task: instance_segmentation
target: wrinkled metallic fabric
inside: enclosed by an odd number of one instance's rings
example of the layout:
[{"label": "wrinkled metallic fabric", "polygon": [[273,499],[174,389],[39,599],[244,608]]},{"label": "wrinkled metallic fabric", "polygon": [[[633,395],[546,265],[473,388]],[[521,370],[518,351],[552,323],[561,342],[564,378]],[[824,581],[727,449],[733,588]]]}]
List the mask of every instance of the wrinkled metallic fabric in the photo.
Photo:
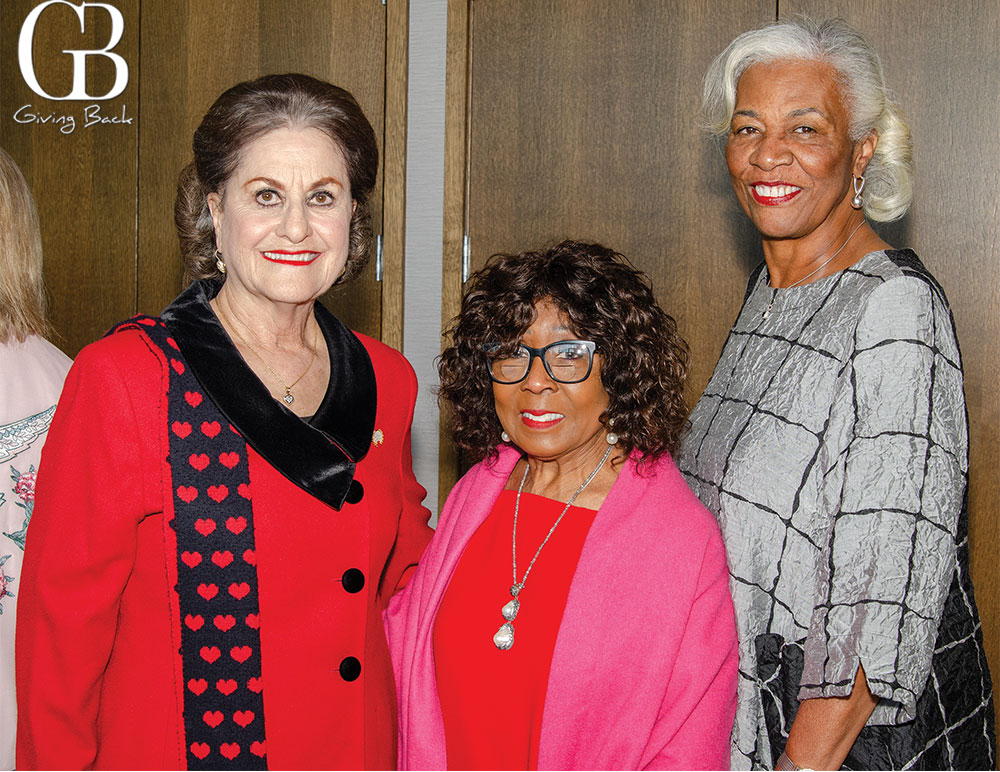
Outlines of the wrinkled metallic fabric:
[{"label": "wrinkled metallic fabric", "polygon": [[733,769],[772,768],[784,745],[800,699],[849,695],[860,663],[879,704],[845,762],[845,768],[986,769],[995,766],[992,691],[968,569],[967,517],[968,435],[960,358],[950,309],[939,285],[911,251],[872,252],[850,268],[801,287],[772,290],[764,267],[751,276],[745,301],[704,394],[695,409],[677,462],[691,486],[720,522],[726,544],[740,640],[740,678],[732,757]]}]

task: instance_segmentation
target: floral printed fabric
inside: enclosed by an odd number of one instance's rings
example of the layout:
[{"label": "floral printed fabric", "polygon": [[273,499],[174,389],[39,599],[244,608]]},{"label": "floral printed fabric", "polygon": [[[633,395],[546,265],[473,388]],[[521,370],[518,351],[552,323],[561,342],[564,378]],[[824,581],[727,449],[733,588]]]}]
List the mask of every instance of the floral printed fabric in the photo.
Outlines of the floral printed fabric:
[{"label": "floral printed fabric", "polygon": [[34,503],[35,480],[42,447],[64,379],[72,361],[43,338],[32,336],[21,342],[12,341],[0,345],[0,480],[0,769],[13,769],[16,713],[14,666],[14,645],[16,606],[25,539]]},{"label": "floral printed fabric", "polygon": [[968,477],[967,428],[960,359],[951,314],[941,289],[912,252],[872,252],[851,268],[805,286],[773,291],[763,269],[751,277],[745,302],[702,399],[694,410],[678,463],[692,487],[720,522],[726,544],[740,641],[740,680],[732,752],[733,768],[771,768],[784,745],[800,699],[849,695],[860,663],[879,704],[844,765],[849,768],[993,768],[994,750],[991,687],[968,570],[966,491]]}]

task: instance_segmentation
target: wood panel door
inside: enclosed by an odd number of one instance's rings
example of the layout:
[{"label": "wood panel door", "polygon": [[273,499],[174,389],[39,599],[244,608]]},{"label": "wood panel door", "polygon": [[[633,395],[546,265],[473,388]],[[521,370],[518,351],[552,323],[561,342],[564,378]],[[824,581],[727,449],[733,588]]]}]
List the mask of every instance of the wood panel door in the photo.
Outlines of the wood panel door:
[{"label": "wood panel door", "polygon": [[[323,300],[350,326],[399,346],[402,340],[402,266],[405,105],[406,0],[284,0],[215,0],[209,3],[178,3],[171,0],[104,0],[121,12],[124,36],[113,50],[129,65],[128,88],[117,99],[100,103],[101,114],[128,116],[128,125],[97,125],[60,136],[59,125],[17,122],[11,117],[18,106],[30,103],[38,114],[84,113],[88,101],[52,102],[30,92],[17,65],[17,40],[26,18],[42,4],[37,0],[3,0],[0,33],[3,54],[0,60],[0,142],[23,168],[39,205],[54,320],[63,348],[72,355],[118,320],[138,311],[156,314],[182,289],[183,268],[173,222],[173,206],[179,170],[191,159],[191,137],[204,112],[226,87],[265,73],[301,71],[346,87],[357,97],[375,129],[383,159],[391,154],[393,167],[382,165],[372,204],[376,232],[384,234],[385,282],[376,281],[374,259],[362,276],[343,289],[332,290]],[[50,94],[67,93],[72,61],[63,49],[98,49],[108,44],[110,13],[95,6],[85,8],[85,33],[81,36],[73,5],[51,2],[40,13],[34,43],[40,80],[52,84]],[[105,94],[115,74],[107,56],[88,57],[87,77],[89,94]]]},{"label": "wood panel door", "polygon": [[996,128],[1000,123],[1000,6],[992,0],[970,0],[944,13],[941,4],[923,0],[901,4],[856,0],[780,0],[781,17],[799,14],[841,16],[866,32],[881,57],[887,82],[908,117],[914,141],[915,193],[910,213],[897,224],[879,228],[889,244],[913,248],[944,288],[953,310],[962,352],[970,423],[970,528],[971,568],[983,624],[983,633],[994,681],[995,703],[1000,696],[1000,551],[1000,430],[1000,346],[1000,282],[996,279],[1000,258],[1000,152]]},{"label": "wood panel door", "polygon": [[[139,54],[139,0],[117,0],[114,5],[121,15],[122,37],[111,51],[127,63],[130,73],[126,90],[109,100],[99,99],[113,91],[120,63],[105,55],[87,56],[84,64],[63,51],[99,50],[108,46],[117,17],[102,7],[84,8],[82,21],[70,4],[50,4],[38,13],[33,28],[24,29],[32,11],[40,7],[38,0],[0,0],[0,145],[16,160],[33,192],[39,212],[52,320],[58,335],[55,342],[72,356],[85,344],[101,336],[115,322],[135,313],[136,264],[136,209],[139,84],[135,75]],[[32,52],[25,64],[32,70],[43,94],[61,99],[50,99],[30,89],[18,60],[18,43],[23,32]],[[83,77],[87,98],[63,101],[61,97],[75,94],[74,77]],[[119,123],[101,123],[102,118],[123,121]]]}]

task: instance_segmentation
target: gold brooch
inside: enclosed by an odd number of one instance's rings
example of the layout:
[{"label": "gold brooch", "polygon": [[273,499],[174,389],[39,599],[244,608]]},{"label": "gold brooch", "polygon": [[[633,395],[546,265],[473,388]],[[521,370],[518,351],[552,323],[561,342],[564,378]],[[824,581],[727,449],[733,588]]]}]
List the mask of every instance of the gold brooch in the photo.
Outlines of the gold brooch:
[{"label": "gold brooch", "polygon": [[384,435],[382,429],[376,429],[373,434],[372,439],[372,443],[377,446],[382,446],[384,439]]}]

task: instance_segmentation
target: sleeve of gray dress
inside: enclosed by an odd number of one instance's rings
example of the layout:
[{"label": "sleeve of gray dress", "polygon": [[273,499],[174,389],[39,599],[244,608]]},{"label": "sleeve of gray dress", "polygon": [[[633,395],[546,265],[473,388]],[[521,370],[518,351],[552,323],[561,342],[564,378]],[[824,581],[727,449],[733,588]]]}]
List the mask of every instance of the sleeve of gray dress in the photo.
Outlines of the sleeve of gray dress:
[{"label": "sleeve of gray dress", "polygon": [[853,411],[853,421],[844,421],[843,451],[836,464],[843,464],[842,487],[828,495],[830,505],[837,508],[823,553],[816,604],[806,642],[799,699],[850,694],[859,663],[863,666],[872,693],[881,699],[869,723],[893,724],[913,719],[916,702],[928,679],[935,640],[955,564],[955,534],[967,484],[967,426],[960,360],[950,311],[940,289],[922,277],[910,275],[891,279],[874,290],[861,310],[843,392],[834,409]]}]

